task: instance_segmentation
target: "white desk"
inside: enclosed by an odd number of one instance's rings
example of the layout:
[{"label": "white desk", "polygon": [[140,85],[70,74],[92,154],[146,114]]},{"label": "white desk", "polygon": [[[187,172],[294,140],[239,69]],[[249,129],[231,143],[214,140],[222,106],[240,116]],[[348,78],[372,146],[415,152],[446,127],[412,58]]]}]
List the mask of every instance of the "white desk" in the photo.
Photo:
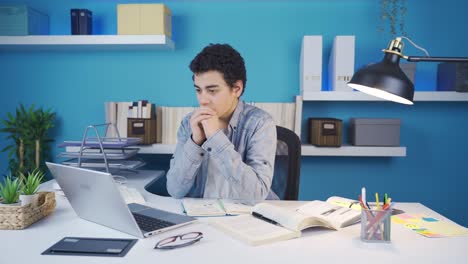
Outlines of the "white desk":
[{"label": "white desk", "polygon": [[[197,223],[144,239],[140,239],[124,258],[95,257],[45,256],[39,255],[50,246],[66,236],[121,238],[134,238],[129,235],[78,218],[64,197],[57,194],[57,207],[54,213],[24,230],[0,230],[0,263],[41,264],[64,263],[68,264],[83,263],[100,263],[169,264],[182,263],[186,264],[197,263],[309,263],[425,263],[466,263],[468,256],[468,237],[438,238],[426,238],[397,224],[392,225],[392,242],[388,244],[371,244],[361,242],[359,238],[360,224],[337,231],[313,228],[304,231],[301,238],[256,247],[252,247],[235,240],[207,224],[209,219],[202,219]],[[181,213],[180,201],[170,198],[153,195],[145,190],[144,186],[155,177],[159,176],[162,172],[146,171],[138,174],[128,175],[129,180],[128,185],[138,188],[149,203],[161,209]],[[202,231],[205,237],[198,243],[189,247],[166,251],[152,249],[157,241],[168,236],[184,233],[189,231]],[[439,218],[443,217],[419,203],[399,203],[397,207],[411,213],[426,213]],[[46,182],[41,188],[45,190],[51,190],[51,182]],[[285,206],[291,206],[298,202],[279,202]]]}]

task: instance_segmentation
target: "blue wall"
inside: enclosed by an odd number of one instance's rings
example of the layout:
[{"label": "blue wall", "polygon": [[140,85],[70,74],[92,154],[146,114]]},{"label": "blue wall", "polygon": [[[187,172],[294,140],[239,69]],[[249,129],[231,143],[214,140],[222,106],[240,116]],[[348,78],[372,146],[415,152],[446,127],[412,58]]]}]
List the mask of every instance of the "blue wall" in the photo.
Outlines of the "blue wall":
[{"label": "blue wall", "polygon": [[[54,155],[60,151],[55,146],[65,139],[80,139],[84,126],[94,123],[101,123],[104,118],[103,101],[136,100],[145,98],[160,105],[183,106],[196,104],[188,63],[199,50],[209,43],[229,43],[239,50],[246,60],[248,79],[244,100],[266,102],[292,101],[299,92],[299,58],[302,35],[324,35],[324,65],[326,67],[333,37],[337,35],[356,35],[356,68],[381,59],[381,51],[391,38],[388,33],[378,33],[380,11],[379,1],[367,0],[314,0],[307,1],[166,1],[173,13],[173,31],[176,47],[175,51],[125,51],[103,52],[89,51],[57,52],[0,52],[1,107],[0,118],[5,118],[7,112],[12,112],[20,102],[28,105],[32,103],[56,110],[58,117],[57,126],[53,133],[55,139]],[[310,157],[303,157],[299,199],[324,199],[331,195],[356,197],[362,186],[366,186],[370,192],[389,192],[395,201],[418,201],[468,227],[468,212],[465,208],[468,200],[465,190],[468,186],[466,155],[468,151],[467,123],[468,103],[420,102],[411,107],[383,102],[304,102],[303,118],[328,116],[344,119],[346,124],[349,117],[393,117],[402,119],[401,142],[407,149],[407,156],[402,158]],[[436,1],[413,0],[407,1],[406,31],[413,40],[424,47],[434,56],[468,56],[468,37],[464,28],[468,21],[465,13],[468,3],[456,0]],[[69,8],[87,8],[92,9],[95,23],[94,30],[97,34],[116,34],[116,3],[152,1],[92,1],[88,0],[4,1],[0,3],[26,3],[49,14],[51,23],[51,34],[70,34]],[[436,83],[436,63],[418,63],[415,82],[417,90],[434,90]],[[0,173],[7,170],[6,153],[0,153]],[[150,159],[161,160],[156,167],[166,167],[168,157],[154,156]],[[408,44],[404,53],[415,55],[422,54]],[[2,136],[0,147],[7,145]],[[303,135],[308,131],[303,125]]]}]

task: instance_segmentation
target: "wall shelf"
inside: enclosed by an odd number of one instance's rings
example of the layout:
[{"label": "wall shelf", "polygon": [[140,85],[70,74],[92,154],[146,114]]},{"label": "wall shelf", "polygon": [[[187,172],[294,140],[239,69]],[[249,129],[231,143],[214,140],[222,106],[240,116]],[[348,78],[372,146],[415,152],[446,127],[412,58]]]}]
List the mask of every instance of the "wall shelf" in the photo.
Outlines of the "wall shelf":
[{"label": "wall shelf", "polygon": [[42,35],[40,36],[0,36],[0,50],[7,50],[12,51],[16,50],[25,51],[29,50],[33,51],[42,50],[149,50],[174,49],[174,43],[171,39],[164,35]]},{"label": "wall shelf", "polygon": [[[343,146],[339,148],[317,147],[310,145],[302,145],[302,156],[353,156],[360,157],[358,156],[377,157],[406,157],[406,147],[371,147],[349,146]],[[140,149],[138,153],[141,154],[173,154],[175,150],[176,144],[153,144],[151,145],[140,145],[135,147]],[[79,147],[67,147],[66,150],[68,152],[79,151]]]},{"label": "wall shelf", "polygon": [[[138,145],[134,147],[139,149],[138,154],[173,154],[175,151],[176,145],[174,144],[154,144],[150,145]],[[80,149],[80,147],[66,147],[66,151],[69,152],[78,152]]]},{"label": "wall shelf", "polygon": [[[326,91],[319,92],[312,92],[304,93],[303,98],[304,101],[385,101],[385,100],[375,97],[366,94],[361,92],[348,92]],[[441,91],[421,91],[419,92],[415,92],[414,101],[468,101],[468,93],[451,92]]]},{"label": "wall shelf", "polygon": [[338,148],[328,147],[318,147],[311,145],[302,145],[302,156],[344,156],[367,157],[406,157],[406,147],[374,147],[352,146],[342,146]]}]

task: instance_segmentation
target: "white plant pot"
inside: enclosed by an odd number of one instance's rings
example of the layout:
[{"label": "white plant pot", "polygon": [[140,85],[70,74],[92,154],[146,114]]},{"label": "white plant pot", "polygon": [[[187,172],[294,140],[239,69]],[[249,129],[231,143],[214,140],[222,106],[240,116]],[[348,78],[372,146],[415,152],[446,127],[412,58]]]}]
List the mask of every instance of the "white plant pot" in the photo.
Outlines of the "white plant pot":
[{"label": "white plant pot", "polygon": [[21,205],[23,206],[27,205],[31,203],[32,203],[34,206],[36,202],[38,197],[38,193],[31,195],[20,195]]},{"label": "white plant pot", "polygon": [[21,206],[21,201],[18,201],[18,202],[10,204],[6,204],[2,202],[0,202],[0,206]]}]

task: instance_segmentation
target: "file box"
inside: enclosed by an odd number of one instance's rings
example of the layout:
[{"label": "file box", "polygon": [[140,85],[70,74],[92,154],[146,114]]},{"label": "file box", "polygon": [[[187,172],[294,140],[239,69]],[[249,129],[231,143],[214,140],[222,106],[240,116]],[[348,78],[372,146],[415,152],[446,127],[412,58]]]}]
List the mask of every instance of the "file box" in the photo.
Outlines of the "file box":
[{"label": "file box", "polygon": [[151,144],[156,143],[156,119],[152,118],[153,119],[133,118],[128,118],[127,127],[127,136],[132,137],[141,138],[142,140],[141,144]]},{"label": "file box", "polygon": [[342,120],[333,118],[309,118],[309,125],[310,135],[309,140],[310,144],[321,147],[341,147],[342,127]]},{"label": "file box", "polygon": [[0,5],[0,35],[7,36],[35,35],[49,35],[49,19],[47,15],[25,5]]},{"label": "file box", "polygon": [[381,118],[377,119],[367,118],[350,118],[350,144],[358,146],[400,146],[400,127],[401,123],[400,119]]},{"label": "file box", "polygon": [[437,90],[442,91],[451,91],[464,92],[468,92],[468,63],[441,63],[438,65],[437,78]]},{"label": "file box", "polygon": [[415,82],[415,77],[416,67],[416,63],[400,63],[400,67],[405,74],[410,80],[414,85]]},{"label": "file box", "polygon": [[117,30],[119,35],[164,35],[171,37],[172,33],[171,10],[163,4],[118,4],[117,7]]}]

